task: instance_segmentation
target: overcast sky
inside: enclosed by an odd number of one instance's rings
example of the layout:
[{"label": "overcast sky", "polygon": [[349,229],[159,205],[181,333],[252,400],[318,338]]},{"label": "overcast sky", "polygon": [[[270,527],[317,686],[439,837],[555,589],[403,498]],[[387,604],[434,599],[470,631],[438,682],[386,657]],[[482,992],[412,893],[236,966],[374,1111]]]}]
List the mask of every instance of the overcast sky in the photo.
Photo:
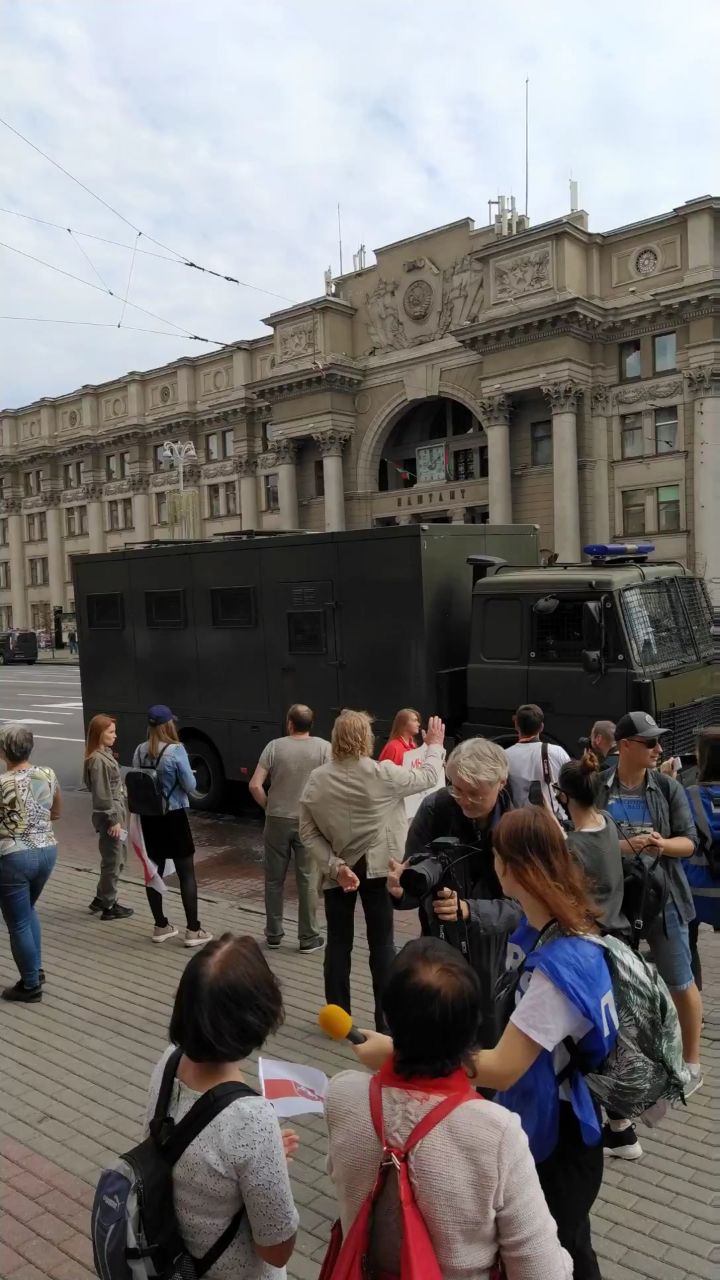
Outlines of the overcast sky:
[{"label": "overcast sky", "polygon": [[[531,111],[530,216],[537,223],[568,211],[571,172],[594,230],[604,230],[662,212],[709,191],[720,195],[718,160],[720,5],[717,0],[588,3],[469,0],[201,0],[0,0],[0,115],[117,209],[132,226],[110,212],[7,130],[0,126],[0,206],[162,254],[149,236],[192,260],[295,301],[322,293],[324,268],[338,270],[337,203],[341,203],[346,269],[361,240],[372,248],[464,216],[487,221],[487,200],[501,191],[524,199],[524,80],[529,74]],[[122,324],[161,330],[163,335],[117,330],[131,266],[131,252],[1,213],[0,240],[102,287],[95,271],[118,297],[110,297],[0,248],[1,315],[97,322],[107,329],[0,319],[0,404],[12,408],[209,348],[185,339],[179,329],[224,342],[266,333],[260,319],[286,304],[282,299],[214,279],[172,262],[136,254],[128,299],[180,327],[176,329],[127,306]]]}]

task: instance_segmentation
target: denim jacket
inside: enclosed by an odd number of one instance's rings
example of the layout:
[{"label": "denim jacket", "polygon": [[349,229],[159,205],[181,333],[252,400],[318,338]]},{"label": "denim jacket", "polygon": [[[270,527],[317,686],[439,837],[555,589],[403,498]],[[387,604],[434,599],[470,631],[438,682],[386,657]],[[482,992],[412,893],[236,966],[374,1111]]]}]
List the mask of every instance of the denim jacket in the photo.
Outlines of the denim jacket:
[{"label": "denim jacket", "polygon": [[[646,776],[646,798],[654,829],[665,838],[687,837],[692,843],[694,849],[697,844],[697,833],[683,787],[677,781],[654,770],[648,770]],[[674,903],[682,922],[687,923],[695,919],[695,908],[685,872],[683,859],[675,857],[662,857],[659,865],[664,868],[670,900]],[[616,768],[602,775],[599,795],[597,802],[598,808],[605,810],[616,778]]]},{"label": "denim jacket", "polygon": [[[169,811],[189,808],[189,795],[196,791],[196,778],[191,768],[185,745],[172,743],[163,751],[156,768],[160,785],[166,798]],[[133,767],[152,767],[154,762],[150,756],[148,742],[143,742],[136,748],[133,758]]]}]

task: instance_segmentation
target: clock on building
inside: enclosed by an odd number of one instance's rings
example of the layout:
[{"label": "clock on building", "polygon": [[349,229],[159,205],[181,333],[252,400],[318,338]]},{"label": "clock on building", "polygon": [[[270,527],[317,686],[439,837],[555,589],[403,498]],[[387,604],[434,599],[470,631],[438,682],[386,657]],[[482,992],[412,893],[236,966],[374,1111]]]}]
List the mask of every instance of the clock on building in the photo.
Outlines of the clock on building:
[{"label": "clock on building", "polygon": [[447,479],[446,450],[445,444],[438,444],[419,447],[416,451],[416,460],[417,484],[444,483]]}]

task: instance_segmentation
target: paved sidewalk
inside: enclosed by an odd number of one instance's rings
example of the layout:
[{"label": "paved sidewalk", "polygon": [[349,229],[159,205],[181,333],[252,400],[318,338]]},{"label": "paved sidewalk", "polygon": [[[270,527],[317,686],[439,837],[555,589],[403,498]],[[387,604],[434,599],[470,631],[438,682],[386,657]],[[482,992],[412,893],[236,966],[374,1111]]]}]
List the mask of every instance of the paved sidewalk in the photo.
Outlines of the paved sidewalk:
[{"label": "paved sidewalk", "polygon": [[[0,1280],[90,1280],[93,1268],[87,1217],[98,1169],[139,1139],[149,1073],[166,1045],[166,1029],[177,980],[190,953],[174,941],[161,947],[150,946],[148,912],[141,886],[128,882],[122,897],[137,909],[131,921],[104,925],[85,909],[94,889],[94,873],[60,864],[41,899],[47,985],[41,1006],[0,1005]],[[630,1166],[609,1162],[594,1223],[604,1280],[696,1280],[717,1275],[720,1256],[720,1011],[717,996],[708,1002],[708,1023],[704,1049],[706,1085],[691,1101],[686,1112],[674,1114],[654,1135],[642,1131],[645,1159]],[[315,1028],[316,1011],[322,1002],[322,953],[299,958],[289,929],[286,943],[269,958],[284,984],[286,1023],[267,1050],[275,1056],[313,1063],[331,1073],[353,1063],[350,1052],[325,1040]],[[297,1249],[287,1272],[294,1280],[315,1280],[335,1209],[331,1186],[324,1172],[325,1139],[322,1118],[312,1117],[296,1124],[303,1144],[291,1172],[302,1220]],[[203,923],[217,934],[227,929],[262,936],[262,914],[228,902],[205,901],[201,905]],[[361,1025],[371,1019],[370,986],[363,944],[357,944],[354,1017]],[[708,989],[720,990],[720,936],[703,929],[701,943]],[[5,985],[16,978],[4,932],[0,938],[0,982]],[[179,900],[170,914],[181,920]]]}]

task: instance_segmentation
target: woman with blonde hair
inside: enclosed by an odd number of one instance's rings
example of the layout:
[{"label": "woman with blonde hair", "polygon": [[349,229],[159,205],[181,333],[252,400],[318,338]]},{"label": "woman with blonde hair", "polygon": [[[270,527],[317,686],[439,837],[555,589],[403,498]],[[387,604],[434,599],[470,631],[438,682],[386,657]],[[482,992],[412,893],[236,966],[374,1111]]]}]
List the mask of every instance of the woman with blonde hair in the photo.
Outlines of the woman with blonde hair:
[{"label": "woman with blonde hair", "polygon": [[392,724],[389,738],[379,756],[379,762],[389,760],[398,765],[403,765],[405,753],[416,749],[416,740],[421,731],[421,717],[419,712],[411,708],[404,708],[397,712]]},{"label": "woman with blonde hair", "polygon": [[343,710],[334,723],[331,743],[332,759],[312,772],[300,801],[300,837],[322,874],[328,940],[324,960],[325,995],[328,1002],[339,1005],[350,1014],[350,977],[356,900],[360,895],[366,922],[377,1027],[385,1026],[380,997],[394,955],[392,907],[386,884],[389,861],[402,856],[406,834],[405,797],[438,785],[445,729],[439,717],[431,717],[426,735],[427,761],[415,770],[371,759],[374,745],[371,717],[365,712]]},{"label": "woman with blonde hair", "polygon": [[120,767],[113,750],[117,735],[115,719],[107,714],[97,714],[91,720],[88,727],[82,780],[92,795],[92,824],[98,836],[101,868],[95,896],[89,906],[90,912],[99,913],[102,921],[128,918],[134,914],[133,909],[119,904],[117,900],[119,878],[125,866],[128,819],[126,794]]},{"label": "woman with blonde hair", "polygon": [[[164,801],[165,813],[140,817],[147,854],[158,867],[158,874],[162,877],[167,860],[174,862],[186,918],[185,947],[200,946],[211,940],[212,934],[202,928],[198,916],[197,886],[194,868],[194,842],[188,819],[189,796],[195,792],[196,783],[186,749],[179,738],[173,713],[167,705],[157,704],[148,709],[148,738],[135,749],[132,768],[155,770]],[[163,910],[163,895],[152,887],[145,887],[154,922],[152,941],[158,945],[178,935],[178,930],[169,921]]]}]

